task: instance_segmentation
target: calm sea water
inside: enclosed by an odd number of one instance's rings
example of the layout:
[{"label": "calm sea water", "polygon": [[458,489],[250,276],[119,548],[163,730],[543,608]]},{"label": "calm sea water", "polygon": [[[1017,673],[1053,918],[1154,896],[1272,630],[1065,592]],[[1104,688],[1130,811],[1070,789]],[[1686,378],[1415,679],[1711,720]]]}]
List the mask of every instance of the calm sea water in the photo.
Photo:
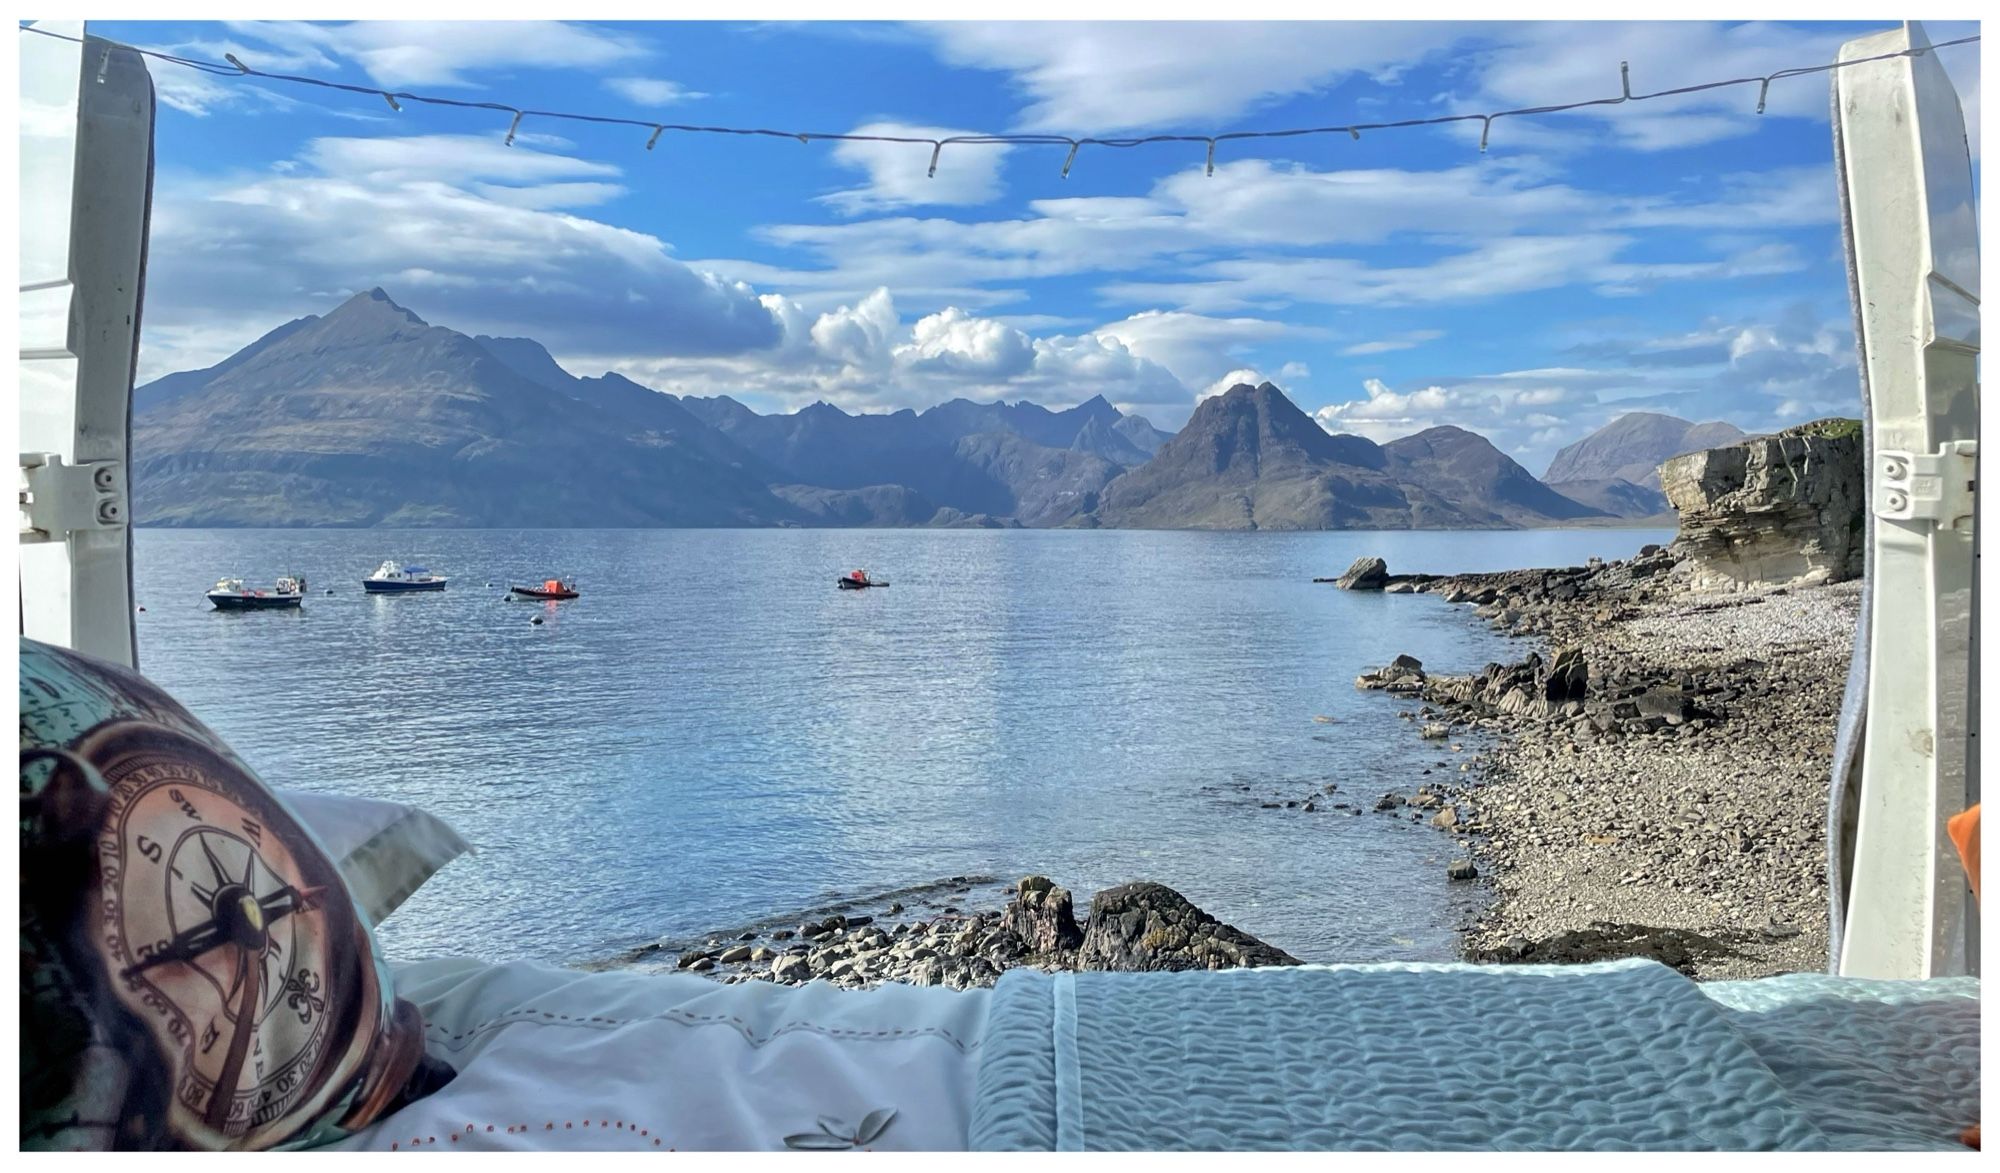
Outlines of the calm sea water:
[{"label": "calm sea water", "polygon": [[[1629,556],[1662,531],[1243,534],[1041,531],[139,531],[136,570],[141,668],[221,733],[273,785],[415,802],[454,823],[479,851],[449,866],[381,927],[389,951],[400,959],[457,953],[581,963],[642,943],[790,919],[821,905],[877,906],[893,892],[956,875],[995,878],[960,903],[998,905],[997,882],[1043,871],[1079,894],[1136,878],[1166,882],[1212,912],[1309,960],[1447,959],[1465,893],[1444,883],[1449,840],[1405,819],[1262,808],[1335,783],[1339,800],[1365,805],[1459,756],[1417,739],[1390,699],[1353,689],[1355,674],[1406,651],[1443,670],[1471,668],[1516,649],[1433,597],[1351,594],[1309,581],[1377,553],[1397,572],[1496,569]],[[264,582],[297,570],[314,590],[300,613],[214,613],[202,594],[222,574]],[[385,557],[451,575],[443,594],[367,597],[358,581]],[[573,573],[584,597],[565,604],[504,601],[506,583]],[[894,583],[888,590],[836,591],[835,573],[859,565]]]}]

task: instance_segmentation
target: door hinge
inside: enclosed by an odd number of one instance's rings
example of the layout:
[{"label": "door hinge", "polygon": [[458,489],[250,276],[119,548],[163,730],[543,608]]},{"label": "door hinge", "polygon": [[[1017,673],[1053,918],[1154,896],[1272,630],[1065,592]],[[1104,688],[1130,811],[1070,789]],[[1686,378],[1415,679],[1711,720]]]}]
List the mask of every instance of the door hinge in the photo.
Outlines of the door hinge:
[{"label": "door hinge", "polygon": [[1974,511],[1977,465],[1977,440],[1948,441],[1932,454],[1895,450],[1877,451],[1873,510],[1878,517],[1889,520],[1928,520],[1945,529],[1958,528],[1961,522],[1969,525]]},{"label": "door hinge", "polygon": [[21,475],[20,497],[21,541],[59,541],[72,532],[117,528],[126,525],[128,513],[124,464],[116,461],[94,461],[68,465],[58,453],[24,453],[20,455]]}]

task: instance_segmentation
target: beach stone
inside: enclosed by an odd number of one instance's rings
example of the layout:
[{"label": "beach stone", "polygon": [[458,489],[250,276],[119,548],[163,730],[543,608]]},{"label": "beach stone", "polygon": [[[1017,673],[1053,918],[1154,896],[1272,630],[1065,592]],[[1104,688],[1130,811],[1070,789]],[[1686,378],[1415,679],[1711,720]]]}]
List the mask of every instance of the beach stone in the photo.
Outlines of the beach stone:
[{"label": "beach stone", "polygon": [[771,972],[774,979],[783,983],[797,983],[809,980],[812,973],[812,967],[806,956],[801,954],[787,954],[775,958],[772,963]]},{"label": "beach stone", "polygon": [[1455,881],[1469,881],[1477,878],[1479,873],[1474,863],[1469,859],[1459,859],[1451,862],[1447,868],[1448,879]]},{"label": "beach stone", "polygon": [[716,960],[723,964],[736,964],[750,960],[752,952],[751,946],[743,945],[738,945],[723,951],[717,956]]},{"label": "beach stone", "polygon": [[692,950],[680,954],[677,963],[677,968],[684,969],[692,968],[696,963],[709,959],[710,954],[701,950]]},{"label": "beach stone", "polygon": [[1102,890],[1092,898],[1092,910],[1076,960],[1078,970],[1145,971],[1236,968],[1245,966],[1294,965],[1300,962],[1283,951],[1214,918],[1163,884],[1135,883]]},{"label": "beach stone", "polygon": [[1366,556],[1356,560],[1335,582],[1339,588],[1352,591],[1381,591],[1387,583],[1388,575],[1386,563],[1381,557]]},{"label": "beach stone", "polygon": [[1014,890],[1014,897],[1000,917],[1000,923],[1020,939],[1030,953],[1055,953],[1064,949],[1075,949],[1084,942],[1084,932],[1076,923],[1076,912],[1069,889],[1065,889],[1044,875],[1031,875],[1023,878]]}]

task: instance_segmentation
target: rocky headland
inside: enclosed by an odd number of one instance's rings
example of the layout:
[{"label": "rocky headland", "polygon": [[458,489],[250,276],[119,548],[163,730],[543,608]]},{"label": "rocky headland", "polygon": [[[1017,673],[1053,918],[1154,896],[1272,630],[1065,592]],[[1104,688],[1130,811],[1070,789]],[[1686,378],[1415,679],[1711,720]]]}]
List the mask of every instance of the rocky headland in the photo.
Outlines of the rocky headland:
[{"label": "rocky headland", "polygon": [[1432,674],[1410,656],[1360,676],[1356,684],[1400,700],[1421,737],[1493,734],[1489,748],[1459,777],[1382,795],[1375,808],[1386,814],[1413,808],[1466,845],[1452,875],[1490,884],[1493,898],[1465,934],[1465,954],[1478,961],[1573,962],[1623,956],[1652,956],[1698,977],[1745,977],[1824,968],[1828,955],[1825,826],[1833,741],[1860,600],[1862,447],[1851,421],[1826,421],[1667,461],[1660,479],[1680,510],[1681,536],[1630,560],[1567,568],[1449,576],[1393,575],[1380,559],[1363,559],[1334,581],[1346,589],[1432,594],[1538,646],[1520,659],[1463,675]]}]

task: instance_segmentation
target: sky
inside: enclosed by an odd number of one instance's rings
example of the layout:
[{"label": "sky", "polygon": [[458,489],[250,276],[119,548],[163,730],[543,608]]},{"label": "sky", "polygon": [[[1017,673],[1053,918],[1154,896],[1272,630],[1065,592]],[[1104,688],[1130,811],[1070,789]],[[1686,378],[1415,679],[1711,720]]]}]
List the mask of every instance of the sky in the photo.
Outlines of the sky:
[{"label": "sky", "polygon": [[[1445,423],[1479,430],[1538,474],[1556,449],[1630,409],[1729,421],[1753,432],[1860,409],[1824,74],[1776,81],[1759,116],[1755,86],[1494,123],[1482,154],[1478,124],[1219,144],[1210,176],[1202,143],[1082,149],[1063,178],[1064,146],[948,146],[929,178],[930,147],[667,133],[648,151],[645,130],[525,118],[508,146],[509,116],[195,72],[152,61],[160,109],[141,379],[214,363],[271,328],[377,285],[428,321],[464,332],[535,337],[575,374],[617,372],[674,394],[730,394],[763,412],[827,401],[854,412],[920,408],[957,397],[1072,405],[1099,394],[1171,431],[1207,396],[1238,382],[1274,381],[1327,428],[1385,440]],[[985,131],[1107,136],[1338,125],[1616,96],[1625,60],[1635,93],[1831,61],[1844,41],[1891,24],[1651,23],[582,23],[93,22],[92,32],[145,47],[384,89],[663,122],[934,137]],[[1940,52],[1963,98],[1977,151],[1978,45]],[[1934,42],[1978,31],[1967,22],[1928,25]]]}]

